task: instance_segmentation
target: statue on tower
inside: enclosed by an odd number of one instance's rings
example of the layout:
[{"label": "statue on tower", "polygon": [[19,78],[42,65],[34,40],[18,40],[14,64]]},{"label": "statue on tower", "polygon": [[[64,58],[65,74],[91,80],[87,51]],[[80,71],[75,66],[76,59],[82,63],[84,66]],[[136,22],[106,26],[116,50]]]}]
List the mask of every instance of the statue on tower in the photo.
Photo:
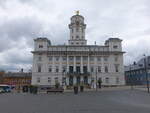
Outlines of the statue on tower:
[{"label": "statue on tower", "polygon": [[76,15],[79,15],[79,10],[77,10],[76,13]]}]

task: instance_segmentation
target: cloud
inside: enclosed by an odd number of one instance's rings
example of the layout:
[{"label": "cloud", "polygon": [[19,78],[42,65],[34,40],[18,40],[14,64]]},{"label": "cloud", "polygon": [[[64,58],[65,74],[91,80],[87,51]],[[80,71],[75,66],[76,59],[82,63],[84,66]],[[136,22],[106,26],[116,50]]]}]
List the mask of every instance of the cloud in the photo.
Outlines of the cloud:
[{"label": "cloud", "polygon": [[0,35],[1,33],[0,42],[0,68],[8,70],[17,70],[23,67],[27,69],[31,67],[32,61],[32,55],[30,52],[33,48],[33,39],[39,36],[45,36],[49,38],[52,42],[52,44],[62,44],[66,43],[69,38],[69,32],[68,25],[70,22],[70,17],[74,14],[75,10],[80,10],[81,15],[85,16],[85,23],[87,24],[86,35],[86,39],[88,40],[88,44],[94,44],[95,40],[98,44],[102,45],[107,38],[114,36],[120,37],[123,41],[123,49],[126,53],[124,59],[126,65],[141,58],[144,52],[145,54],[150,55],[149,49],[150,35],[150,12],[150,4],[149,0],[81,0],[46,0],[41,0],[43,1],[35,0],[0,0]]}]

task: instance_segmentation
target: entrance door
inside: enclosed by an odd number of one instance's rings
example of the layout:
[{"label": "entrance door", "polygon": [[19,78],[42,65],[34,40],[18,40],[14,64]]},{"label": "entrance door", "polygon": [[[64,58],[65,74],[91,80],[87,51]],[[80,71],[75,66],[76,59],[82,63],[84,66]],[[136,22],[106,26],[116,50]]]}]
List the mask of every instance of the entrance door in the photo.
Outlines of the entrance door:
[{"label": "entrance door", "polygon": [[69,85],[72,86],[73,84],[73,77],[71,75],[69,78]]},{"label": "entrance door", "polygon": [[88,77],[86,75],[84,78],[84,84],[87,85],[88,85]]}]

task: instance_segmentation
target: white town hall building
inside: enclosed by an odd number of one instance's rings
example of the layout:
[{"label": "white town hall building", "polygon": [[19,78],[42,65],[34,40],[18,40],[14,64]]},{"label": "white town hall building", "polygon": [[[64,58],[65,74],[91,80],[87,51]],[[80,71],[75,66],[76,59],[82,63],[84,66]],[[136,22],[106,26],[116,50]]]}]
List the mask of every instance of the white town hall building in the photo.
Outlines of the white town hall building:
[{"label": "white town hall building", "polygon": [[83,84],[92,87],[97,83],[96,81],[100,80],[102,81],[102,85],[123,85],[125,84],[124,75],[123,56],[124,52],[122,50],[122,43],[121,45],[122,40],[118,38],[110,38],[106,40],[104,45],[87,45],[87,41],[85,38],[85,33],[86,25],[84,22],[84,17],[78,14],[77,12],[77,14],[71,17],[71,22],[69,25],[70,33],[70,37],[67,45],[53,45],[49,39],[42,37],[34,39],[34,51],[32,51],[33,55],[32,79],[32,85],[54,85],[57,83],[64,86],[70,86]]}]

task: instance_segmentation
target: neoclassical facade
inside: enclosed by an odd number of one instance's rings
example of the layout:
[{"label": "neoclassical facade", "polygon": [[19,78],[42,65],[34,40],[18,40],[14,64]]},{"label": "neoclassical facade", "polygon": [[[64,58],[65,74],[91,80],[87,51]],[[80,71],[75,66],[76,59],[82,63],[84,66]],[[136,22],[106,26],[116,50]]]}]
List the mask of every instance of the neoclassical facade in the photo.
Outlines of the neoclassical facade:
[{"label": "neoclassical facade", "polygon": [[124,75],[123,56],[124,52],[122,50],[122,43],[121,45],[122,40],[118,38],[110,38],[106,40],[104,45],[87,45],[87,41],[85,38],[85,33],[86,25],[84,22],[84,17],[78,14],[77,12],[77,14],[71,17],[71,22],[69,25],[70,33],[70,37],[67,45],[53,45],[49,39],[42,37],[35,39],[34,40],[34,51],[32,51],[33,55],[32,79],[32,84],[35,85],[54,85],[57,83],[64,85],[72,86],[78,84],[82,84],[94,87],[99,79],[103,80],[102,81],[102,85],[123,85],[125,84]]}]

